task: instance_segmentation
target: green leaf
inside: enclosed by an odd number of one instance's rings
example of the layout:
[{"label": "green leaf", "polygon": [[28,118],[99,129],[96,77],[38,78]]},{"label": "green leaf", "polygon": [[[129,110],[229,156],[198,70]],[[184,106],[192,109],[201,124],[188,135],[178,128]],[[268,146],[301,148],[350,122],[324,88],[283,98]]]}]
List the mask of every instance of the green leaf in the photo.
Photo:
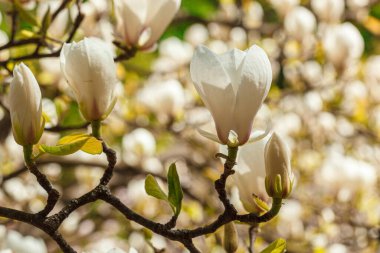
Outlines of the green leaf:
[{"label": "green leaf", "polygon": [[41,35],[44,37],[45,36],[48,29],[51,23],[52,15],[51,16],[50,5],[44,15],[43,19],[42,20]]},{"label": "green leaf", "polygon": [[42,144],[39,147],[40,151],[46,153],[48,153],[54,155],[60,155],[60,156],[64,155],[68,155],[76,152],[81,149],[83,145],[87,142],[88,138],[83,138],[79,139],[70,143],[53,146],[49,146]]},{"label": "green leaf", "polygon": [[96,154],[101,154],[103,150],[101,141],[90,135],[86,134],[79,133],[75,133],[75,134],[68,135],[63,137],[58,141],[58,145],[62,145],[71,143],[79,141],[83,139],[87,139],[87,140],[80,149],[81,150],[87,153],[95,155]]},{"label": "green leaf", "polygon": [[160,187],[157,182],[155,178],[150,174],[148,174],[145,180],[145,190],[147,194],[158,199],[168,201],[168,197],[167,196]]},{"label": "green leaf", "polygon": [[286,250],[286,241],[284,239],[280,238],[270,244],[269,246],[262,251],[260,252],[263,253],[284,253]]},{"label": "green leaf", "polygon": [[177,215],[178,216],[181,210],[183,195],[182,189],[180,183],[179,177],[177,171],[175,163],[172,163],[169,168],[168,175],[167,173],[168,187],[168,199],[171,204],[175,207],[175,215]]},{"label": "green leaf", "polygon": [[40,27],[40,24],[34,15],[23,8],[24,7],[20,4],[19,0],[14,0],[14,5],[16,8],[21,19],[25,21],[34,26]]},{"label": "green leaf", "polygon": [[90,154],[98,154],[102,153],[102,142],[97,139],[87,134],[72,134],[63,137],[59,140],[56,146],[48,146],[43,144],[39,146],[39,150],[44,153],[47,153],[55,155],[68,155],[76,152],[80,150]]}]

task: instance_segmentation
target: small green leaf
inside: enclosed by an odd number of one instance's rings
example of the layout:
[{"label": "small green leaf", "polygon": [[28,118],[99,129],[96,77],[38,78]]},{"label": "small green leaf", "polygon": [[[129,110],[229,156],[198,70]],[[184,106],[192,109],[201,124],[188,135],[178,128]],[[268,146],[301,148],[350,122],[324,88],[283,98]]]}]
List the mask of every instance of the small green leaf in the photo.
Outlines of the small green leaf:
[{"label": "small green leaf", "polygon": [[270,244],[269,246],[262,251],[260,252],[263,253],[284,253],[286,250],[286,241],[284,239],[280,238]]},{"label": "small green leaf", "polygon": [[101,154],[103,150],[102,147],[102,142],[94,137],[88,134],[76,133],[77,134],[73,134],[62,137],[58,142],[58,145],[62,145],[80,141],[84,139],[86,139],[87,140],[80,149],[81,150],[85,152],[93,155],[97,154]]},{"label": "small green leaf", "polygon": [[51,23],[52,15],[51,16],[50,5],[44,15],[43,19],[42,20],[41,35],[44,37],[45,36],[48,29]]},{"label": "small green leaf", "polygon": [[167,196],[160,187],[157,182],[155,178],[150,174],[146,176],[145,183],[145,190],[147,194],[158,199],[168,201],[168,197]]},{"label": "small green leaf", "polygon": [[86,143],[89,138],[82,138],[70,143],[64,144],[59,144],[55,146],[49,146],[41,144],[39,147],[40,151],[46,153],[48,153],[54,155],[68,155],[76,152],[81,149],[84,144]]},{"label": "small green leaf", "polygon": [[22,5],[19,1],[20,0],[14,0],[14,6],[15,6],[20,17],[23,20],[34,26],[40,27],[40,24],[34,15],[30,12],[24,9]]},{"label": "small green leaf", "polygon": [[181,210],[183,195],[182,189],[180,183],[179,177],[177,172],[175,163],[172,163],[169,168],[168,175],[167,173],[168,187],[168,199],[171,204],[175,207],[175,215],[177,215],[178,216]]},{"label": "small green leaf", "polygon": [[90,154],[98,154],[102,153],[102,145],[101,141],[87,134],[83,134],[73,134],[62,137],[55,146],[40,145],[39,148],[40,152],[44,153],[48,153],[54,155],[68,155],[76,152],[80,150]]}]

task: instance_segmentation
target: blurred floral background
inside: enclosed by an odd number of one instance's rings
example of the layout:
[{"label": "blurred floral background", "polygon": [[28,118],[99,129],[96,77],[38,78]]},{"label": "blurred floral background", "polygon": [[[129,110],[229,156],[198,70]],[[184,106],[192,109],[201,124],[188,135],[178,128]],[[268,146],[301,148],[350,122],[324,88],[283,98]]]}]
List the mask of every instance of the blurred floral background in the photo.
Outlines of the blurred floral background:
[{"label": "blurred floral background", "polygon": [[[119,82],[117,89],[118,101],[112,113],[104,122],[103,137],[118,154],[116,173],[111,182],[112,191],[135,211],[156,221],[164,221],[170,218],[171,211],[168,205],[147,195],[144,189],[144,180],[148,172],[161,179],[160,183],[165,184],[165,174],[170,163],[175,161],[185,194],[183,209],[178,222],[178,227],[190,228],[211,222],[222,209],[212,184],[222,170],[222,163],[214,156],[219,150],[218,145],[200,136],[196,129],[212,119],[192,85],[189,73],[189,63],[196,45],[203,44],[215,52],[222,53],[232,48],[246,49],[255,43],[263,48],[268,55],[272,65],[273,79],[271,90],[254,123],[255,128],[264,130],[269,121],[277,133],[284,137],[292,152],[292,165],[296,181],[291,197],[285,201],[278,217],[261,226],[256,242],[256,249],[260,250],[279,237],[286,239],[288,252],[301,253],[373,253],[380,252],[380,180],[380,1],[373,0],[183,0],[179,11],[159,41],[156,49],[137,53],[135,57],[117,63]],[[76,210],[63,224],[60,231],[79,252],[105,252],[115,246],[127,252],[186,252],[178,243],[169,241],[127,220],[111,208],[100,201]],[[32,212],[40,211],[46,200],[46,194],[31,174],[25,171],[22,150],[13,139],[8,108],[8,87],[14,62],[7,59],[33,53],[36,48],[26,45],[0,51],[0,199],[1,205]],[[73,96],[61,73],[58,57],[25,60],[35,74],[42,90],[44,111],[48,119],[41,143],[53,144],[63,135],[73,131],[85,131],[87,126],[81,116]],[[106,156],[95,157],[80,152],[63,158],[44,156],[38,161],[39,165],[62,195],[62,203],[92,189],[97,183],[106,164]],[[36,228],[2,218],[0,222],[0,253],[36,253],[59,252],[57,245]],[[111,43],[115,38],[115,11],[113,2],[106,0],[83,0],[79,5],[84,18],[73,39],[96,36],[107,42],[117,56],[120,50]],[[18,38],[31,38],[36,32],[32,20],[42,21],[47,8],[56,9],[62,2],[57,0],[42,1],[22,0],[20,4],[25,12],[20,18]],[[50,24],[47,34],[57,42],[50,45],[52,51],[67,37],[78,13],[78,6],[72,1]],[[0,48],[10,40],[11,30],[10,2],[2,0],[0,4]],[[202,252],[222,252],[222,230],[214,234],[196,239],[195,243]],[[237,224],[239,236],[239,252],[247,252],[248,238],[248,225]],[[231,178],[228,182],[228,192],[239,211],[245,212],[239,200],[237,188]]]}]

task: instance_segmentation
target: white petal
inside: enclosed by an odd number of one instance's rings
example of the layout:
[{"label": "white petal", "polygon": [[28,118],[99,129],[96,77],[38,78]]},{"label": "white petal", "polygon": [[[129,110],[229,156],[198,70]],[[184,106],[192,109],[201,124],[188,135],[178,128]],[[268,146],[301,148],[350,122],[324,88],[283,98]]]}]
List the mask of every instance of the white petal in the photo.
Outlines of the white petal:
[{"label": "white petal", "polygon": [[272,71],[270,62],[265,52],[258,46],[254,45],[248,50],[240,69],[241,83],[237,94],[235,107],[234,110],[235,123],[236,123],[234,130],[238,133],[240,145],[244,144],[249,138],[252,127],[253,120],[256,114],[268,93],[269,91],[272,79]]},{"label": "white petal", "polygon": [[206,106],[213,116],[219,137],[222,143],[227,143],[229,132],[232,128],[233,121],[232,120],[233,106],[235,102],[235,98],[232,86],[230,83],[230,79],[215,54],[205,47],[200,45],[195,51],[195,53],[191,62],[190,69],[191,77],[197,90]]},{"label": "white petal", "polygon": [[153,0],[148,5],[146,25],[151,28],[151,35],[149,39],[145,44],[146,45],[141,45],[143,49],[147,49],[153,46],[165,30],[175,15],[179,8],[181,1],[179,0]]},{"label": "white petal", "polygon": [[238,70],[243,61],[244,58],[246,54],[247,53],[238,49],[233,49],[219,56],[218,57],[223,66],[224,69],[228,74],[230,78],[233,88],[235,96],[236,95],[239,87],[240,79]]},{"label": "white petal", "polygon": [[147,17],[148,4],[147,0],[116,0],[116,17],[118,25],[118,33],[124,36],[124,40],[128,45],[133,46],[137,45],[140,35],[144,28],[144,24],[146,23]]},{"label": "white petal", "polygon": [[212,133],[200,128],[198,128],[197,131],[203,136],[209,139],[218,143],[222,144],[219,139],[217,135],[214,133]]}]

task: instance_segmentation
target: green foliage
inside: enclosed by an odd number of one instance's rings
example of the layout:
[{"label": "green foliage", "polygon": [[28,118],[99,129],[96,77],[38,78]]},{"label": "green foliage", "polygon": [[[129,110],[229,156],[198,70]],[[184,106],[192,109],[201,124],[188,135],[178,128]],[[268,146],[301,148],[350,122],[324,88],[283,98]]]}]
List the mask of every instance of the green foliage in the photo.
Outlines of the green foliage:
[{"label": "green foliage", "polygon": [[175,206],[175,215],[179,215],[181,208],[182,204],[183,194],[181,187],[180,182],[175,163],[172,163],[169,168],[168,174],[167,175],[169,192],[168,193],[168,199],[171,205]]},{"label": "green foliage", "polygon": [[24,9],[22,5],[20,4],[19,0],[14,0],[14,6],[15,6],[22,21],[24,21],[29,24],[33,26],[39,27],[40,25],[40,23],[35,16],[30,12]]},{"label": "green foliage", "polygon": [[263,253],[282,253],[286,252],[286,241],[284,239],[280,238],[270,244],[269,246],[262,251],[260,252]]},{"label": "green foliage", "polygon": [[102,146],[101,141],[92,136],[85,134],[72,134],[61,138],[55,146],[49,146],[42,144],[39,147],[40,155],[44,153],[48,153],[54,155],[59,155],[59,156],[72,154],[80,150],[90,154],[100,154],[102,151]]},{"label": "green foliage", "polygon": [[380,19],[380,3],[376,3],[378,4],[373,5],[369,13],[369,15],[370,15],[378,19]]},{"label": "green foliage", "polygon": [[145,182],[145,189],[147,194],[158,199],[163,200],[169,203],[175,215],[178,216],[181,210],[182,206],[183,193],[181,188],[180,183],[179,177],[176,169],[176,165],[174,163],[170,165],[169,170],[167,175],[168,189],[168,195],[163,191],[154,177],[150,174],[146,177]]},{"label": "green foliage", "polygon": [[219,4],[217,0],[183,0],[181,4],[181,9],[189,14],[189,15],[202,18],[209,18],[215,13],[217,9]]},{"label": "green foliage", "polygon": [[154,177],[150,174],[146,177],[145,182],[145,190],[147,194],[158,199],[168,201],[168,197],[158,184],[158,183]]}]

